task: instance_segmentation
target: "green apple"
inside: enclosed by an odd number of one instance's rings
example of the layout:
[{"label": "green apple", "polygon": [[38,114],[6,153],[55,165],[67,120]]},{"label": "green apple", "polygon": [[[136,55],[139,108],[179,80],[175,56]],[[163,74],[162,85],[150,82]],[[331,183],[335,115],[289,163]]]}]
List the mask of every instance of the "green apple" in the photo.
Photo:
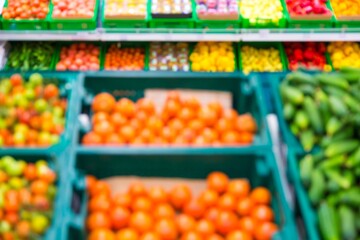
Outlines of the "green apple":
[{"label": "green apple", "polygon": [[34,86],[42,85],[43,83],[43,78],[41,74],[37,73],[32,73],[34,74],[31,74],[29,78],[29,82]]}]

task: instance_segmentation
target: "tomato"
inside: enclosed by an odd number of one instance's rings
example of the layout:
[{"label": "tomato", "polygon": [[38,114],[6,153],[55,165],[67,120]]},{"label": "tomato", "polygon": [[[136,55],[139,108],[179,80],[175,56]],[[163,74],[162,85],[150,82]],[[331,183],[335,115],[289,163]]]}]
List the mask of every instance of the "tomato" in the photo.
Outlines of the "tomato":
[{"label": "tomato", "polygon": [[126,141],[130,142],[136,137],[136,133],[134,128],[131,126],[128,125],[121,127],[119,131],[120,136]]},{"label": "tomato", "polygon": [[46,194],[48,189],[48,183],[44,181],[40,180],[36,180],[32,182],[30,187],[33,194],[37,194],[42,195]]},{"label": "tomato", "polygon": [[201,240],[205,238],[202,238],[201,234],[198,233],[194,231],[189,231],[191,232],[186,232],[185,235],[184,233],[180,239],[181,240]]},{"label": "tomato", "polygon": [[213,234],[211,235],[206,239],[209,240],[223,240],[225,239],[221,236],[217,234]]},{"label": "tomato", "polygon": [[18,86],[23,84],[23,79],[21,75],[19,74],[13,74],[10,78],[10,82],[12,86]]},{"label": "tomato", "polygon": [[213,223],[210,220],[202,219],[200,220],[199,220],[196,226],[196,232],[197,232],[205,239],[209,236],[215,233],[215,227]]},{"label": "tomato", "polygon": [[47,99],[55,98],[59,96],[59,90],[57,86],[53,84],[49,84],[45,86],[43,94],[44,98]]},{"label": "tomato", "polygon": [[97,229],[93,231],[89,234],[88,240],[115,240],[115,236],[113,232],[107,229]]},{"label": "tomato", "polygon": [[211,207],[216,205],[218,201],[219,197],[218,193],[215,191],[210,189],[206,189],[201,193],[199,197],[199,201],[207,207]]},{"label": "tomato", "polygon": [[151,217],[148,213],[139,211],[133,213],[130,218],[129,226],[134,229],[141,233],[147,232],[148,231],[152,229],[153,225],[153,221]]},{"label": "tomato", "polygon": [[24,174],[23,172],[25,178],[30,181],[35,180],[37,176],[36,168],[34,164],[30,163],[28,164],[27,164],[24,170]]},{"label": "tomato", "polygon": [[204,107],[200,109],[198,113],[198,117],[207,127],[211,127],[215,125],[217,121],[217,117],[218,118],[216,110],[213,109],[208,107]]},{"label": "tomato", "polygon": [[25,238],[25,239],[29,237],[31,229],[30,227],[30,223],[26,221],[21,221],[16,224],[16,233],[17,233],[19,237],[24,238]]},{"label": "tomato", "polygon": [[243,132],[248,132],[255,133],[257,130],[257,125],[253,117],[249,114],[245,114],[238,116],[236,122],[236,127],[238,131]]},{"label": "tomato", "polygon": [[14,225],[19,221],[19,217],[18,213],[17,213],[14,211],[10,211],[6,210],[7,212],[4,217],[4,220],[8,222],[9,224]]},{"label": "tomato", "polygon": [[276,224],[269,222],[265,222],[261,223],[256,227],[255,236],[257,240],[271,240],[274,233],[275,234],[278,230],[278,228]]},{"label": "tomato", "polygon": [[109,119],[113,125],[115,129],[119,129],[120,127],[125,126],[128,120],[120,113],[119,112],[115,112],[111,114]]},{"label": "tomato", "polygon": [[122,98],[116,103],[115,107],[115,111],[120,113],[124,116],[128,118],[132,117],[135,115],[136,111],[136,106],[134,102],[126,98]]},{"label": "tomato", "polygon": [[86,182],[87,190],[90,191],[90,189],[94,187],[94,186],[97,181],[96,177],[92,175],[87,175],[86,178]]},{"label": "tomato", "polygon": [[100,93],[95,96],[92,103],[92,110],[95,112],[103,111],[104,112],[110,113],[114,108],[116,103],[115,99],[111,94],[107,93]]},{"label": "tomato", "polygon": [[238,199],[241,199],[247,197],[250,191],[250,184],[248,180],[246,179],[237,179],[235,180],[231,180],[229,183],[227,190],[228,193],[232,195]]},{"label": "tomato", "polygon": [[115,133],[112,133],[106,137],[105,140],[105,144],[111,146],[116,146],[120,145],[125,144],[125,142],[123,138],[119,135]]},{"label": "tomato", "polygon": [[102,143],[103,141],[102,137],[98,134],[94,132],[90,132],[86,134],[85,134],[83,138],[82,139],[82,144],[85,145],[98,145]]},{"label": "tomato", "polygon": [[143,111],[147,113],[149,115],[151,115],[155,113],[155,105],[153,101],[149,99],[145,98],[141,98],[143,99],[139,99],[136,104],[137,110],[138,111]]},{"label": "tomato", "polygon": [[152,209],[153,208],[152,203],[147,197],[141,196],[135,199],[132,204],[132,210],[135,211],[141,211],[150,212]]},{"label": "tomato", "polygon": [[159,234],[160,238],[164,240],[176,240],[178,236],[178,231],[176,225],[174,221],[170,219],[162,219],[158,221],[157,221],[154,228],[155,228],[155,232]]},{"label": "tomato", "polygon": [[97,195],[90,199],[88,207],[90,212],[101,211],[106,212],[110,210],[111,209],[111,205],[110,198],[106,195]]},{"label": "tomato", "polygon": [[230,211],[220,211],[217,219],[215,224],[217,231],[218,232],[222,234],[227,234],[232,231],[236,229],[238,226],[238,220],[236,214]]},{"label": "tomato", "polygon": [[154,218],[158,219],[165,218],[169,218],[173,219],[175,216],[175,211],[173,207],[170,204],[166,203],[161,203],[156,206],[153,212],[153,214]]},{"label": "tomato", "polygon": [[223,144],[233,145],[238,143],[239,141],[239,134],[235,131],[226,131],[228,132],[223,132],[222,135],[221,140]]},{"label": "tomato", "polygon": [[112,208],[109,213],[110,219],[112,224],[112,228],[116,230],[120,230],[122,228],[127,227],[130,219],[130,211],[126,208],[119,206],[115,206],[117,207]]},{"label": "tomato", "polygon": [[245,199],[240,199],[237,204],[236,208],[236,212],[241,216],[245,216],[250,215],[251,212],[254,206],[254,204],[250,198],[243,198]]},{"label": "tomato", "polygon": [[117,232],[116,236],[116,240],[137,240],[139,239],[139,235],[134,229],[130,228],[126,228]]},{"label": "tomato", "polygon": [[215,207],[210,207],[212,208],[207,209],[204,215],[204,218],[211,221],[211,222],[216,223],[218,216],[220,212],[220,210],[219,209]]},{"label": "tomato", "polygon": [[109,113],[100,111],[99,112],[95,112],[94,115],[93,114],[91,121],[92,119],[92,124],[94,125],[103,121],[110,121],[110,118]]},{"label": "tomato", "polygon": [[253,202],[257,204],[263,204],[267,205],[270,204],[271,200],[271,194],[269,190],[263,187],[258,187],[254,189],[253,190],[250,194],[250,197]]},{"label": "tomato", "polygon": [[171,203],[175,208],[179,209],[181,208],[190,201],[192,197],[192,193],[190,189],[187,185],[182,184],[178,184],[171,189],[169,195],[169,199]]},{"label": "tomato", "polygon": [[113,204],[116,206],[121,206],[127,208],[131,207],[132,199],[130,195],[131,194],[125,193],[118,193],[116,194],[115,194],[112,200],[113,200]]},{"label": "tomato", "polygon": [[45,196],[47,195],[36,195],[36,194],[32,196],[31,201],[32,204],[34,208],[38,210],[42,210],[45,211],[50,210],[50,204],[49,199]]},{"label": "tomato", "polygon": [[222,193],[226,191],[228,186],[229,180],[228,176],[221,172],[212,172],[207,176],[207,180],[206,180],[208,188],[213,190],[219,193]]},{"label": "tomato", "polygon": [[178,229],[180,233],[184,233],[195,229],[196,225],[196,222],[194,218],[188,215],[180,213],[177,217],[176,215],[176,219],[177,229]]},{"label": "tomato", "polygon": [[239,225],[240,229],[254,236],[255,232],[255,229],[258,224],[258,222],[254,219],[250,217],[244,217],[239,220]]},{"label": "tomato", "polygon": [[243,231],[239,230],[236,230],[231,232],[226,235],[226,240],[252,240],[252,237],[247,233]]},{"label": "tomato", "polygon": [[144,233],[141,237],[140,240],[161,240],[160,236],[157,233],[153,232],[146,232],[148,233]]},{"label": "tomato", "polygon": [[232,195],[228,193],[224,193],[220,198],[218,202],[218,207],[223,210],[227,210],[231,211],[235,210],[236,206],[236,198]]},{"label": "tomato", "polygon": [[129,196],[136,197],[147,196],[147,191],[143,183],[139,181],[131,183],[129,187],[128,192],[131,195]]},{"label": "tomato", "polygon": [[167,194],[163,187],[159,186],[154,186],[149,188],[148,195],[152,202],[155,203],[166,203],[167,201]]},{"label": "tomato", "polygon": [[206,209],[204,205],[198,200],[191,200],[191,201],[184,205],[183,211],[184,213],[189,215],[195,218],[195,219],[199,219],[199,218],[203,217],[204,214]]},{"label": "tomato", "polygon": [[259,221],[271,221],[274,219],[274,215],[272,209],[269,207],[265,205],[259,205],[252,209],[251,216],[255,219]]},{"label": "tomato", "polygon": [[105,137],[106,137],[114,132],[114,128],[112,124],[110,122],[106,121],[101,121],[103,122],[96,123],[93,127],[94,132],[100,136],[104,138]]},{"label": "tomato", "polygon": [[179,101],[177,100],[170,99],[165,102],[163,111],[167,113],[169,117],[175,117],[179,113],[181,109],[181,105]]},{"label": "tomato", "polygon": [[88,230],[92,231],[96,229],[105,228],[110,229],[111,227],[111,222],[107,214],[108,213],[100,212],[93,212],[92,214],[91,212],[87,219],[87,226]]},{"label": "tomato", "polygon": [[106,182],[102,181],[98,181],[94,184],[93,188],[90,189],[90,196],[92,197],[94,196],[103,194],[107,196],[110,196],[111,191],[109,186]]},{"label": "tomato", "polygon": [[152,116],[147,120],[146,127],[154,133],[158,134],[161,133],[162,130],[164,126],[163,120],[158,117]]}]

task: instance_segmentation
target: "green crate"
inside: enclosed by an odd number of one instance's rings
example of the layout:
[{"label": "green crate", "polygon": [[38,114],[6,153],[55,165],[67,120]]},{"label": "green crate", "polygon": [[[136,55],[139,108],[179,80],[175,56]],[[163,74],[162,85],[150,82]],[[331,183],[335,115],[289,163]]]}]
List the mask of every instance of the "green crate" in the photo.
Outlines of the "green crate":
[{"label": "green crate", "polygon": [[152,0],[148,0],[148,5],[147,5],[149,25],[150,28],[172,28],[181,29],[194,28],[195,26],[195,16],[196,12],[195,8],[195,4],[194,0],[192,0],[192,17],[190,18],[153,18],[151,8]]},{"label": "green crate", "polygon": [[[287,21],[288,15],[286,5],[284,1],[285,0],[278,0],[280,1],[283,8],[283,16],[278,22],[274,22],[273,19],[271,19],[257,18],[255,22],[251,22],[249,18],[243,18],[245,17],[241,15],[241,18],[242,28],[254,28],[258,29],[265,28],[286,28],[287,26]],[[240,15],[241,13],[241,8],[240,10]]]},{"label": "green crate", "polygon": [[54,7],[52,3],[51,3],[50,7],[49,28],[52,30],[75,30],[73,31],[82,30],[95,30],[97,26],[97,21],[99,4],[99,0],[95,2],[94,14],[92,18],[84,19],[72,19],[74,18],[68,19],[55,19],[52,17],[53,7]]},{"label": "green crate", "polygon": [[[57,49],[55,52],[55,57],[54,55],[55,60],[55,64],[54,65],[56,71],[56,66],[60,59],[60,54],[62,47],[68,46],[74,43],[84,43],[89,44],[91,43],[95,45],[99,46],[100,53],[99,57],[100,61],[99,65],[99,69],[101,69],[101,67],[103,64],[104,56],[101,55],[103,54],[102,47],[102,43],[100,42],[60,42],[62,43],[58,43]],[[75,71],[67,70],[63,72],[78,72],[80,71]],[[60,70],[59,72],[61,72]]]},{"label": "green crate", "polygon": [[[101,8],[101,15],[102,27],[105,28],[114,28],[123,29],[132,28],[130,29],[137,28],[147,28],[148,26],[148,16],[149,14],[147,9],[146,18],[144,19],[107,19],[105,16],[105,1],[104,1]],[[152,0],[148,0],[150,1]]]},{"label": "green crate", "polygon": [[[50,17],[50,13],[48,13],[45,19],[36,19],[32,20],[24,19],[19,20],[11,19],[6,19],[2,18],[2,26],[4,30],[45,30],[49,29],[48,25],[48,21]],[[5,3],[4,7],[8,7],[8,1],[6,0]]]},{"label": "green crate", "polygon": [[[171,72],[163,72],[160,74],[157,72],[124,72],[120,75],[114,72],[104,72],[100,73],[87,74],[84,83],[81,109],[83,114],[91,115],[91,105],[93,97],[97,94],[104,91],[111,93],[118,99],[122,97],[126,97],[135,101],[144,96],[145,89],[183,89],[224,91],[232,93],[232,107],[240,113],[251,113],[258,125],[258,132],[254,138],[253,145],[243,146],[215,147],[164,147],[160,148],[154,147],[113,147],[113,149],[122,149],[122,151],[136,151],[140,148],[144,151],[157,152],[171,152],[178,151],[183,153],[200,152],[225,152],[229,153],[238,152],[253,152],[257,149],[270,148],[271,141],[265,116],[265,108],[262,103],[263,97],[261,89],[261,85],[256,79],[252,78],[239,77],[237,73],[227,73],[223,74],[209,73],[194,73],[180,72],[175,75]],[[83,135],[90,130],[88,126],[79,126],[79,136],[77,136],[77,142],[81,141]],[[99,147],[80,146],[79,148],[111,151],[112,147],[99,146]]]},{"label": "green crate", "polygon": [[62,240],[67,240],[62,233],[60,226],[66,219],[63,212],[66,205],[66,199],[63,194],[66,190],[65,191],[66,183],[66,172],[62,171],[64,164],[66,160],[62,154],[57,154],[57,155],[46,153],[38,153],[30,154],[19,151],[15,153],[11,153],[5,150],[1,151],[0,158],[4,156],[11,156],[18,160],[20,159],[24,161],[29,163],[33,163],[39,160],[45,160],[49,165],[49,167],[55,171],[57,175],[56,185],[57,189],[57,194],[54,200],[53,213],[50,226],[47,230],[45,234],[41,239],[44,240],[55,240],[53,239]]},{"label": "green crate", "polygon": [[350,28],[359,28],[360,26],[360,19],[355,20],[350,20],[338,19],[335,13],[335,12],[332,7],[331,0],[329,0],[329,4],[333,13],[334,17],[334,26],[337,28],[341,28],[345,29]]},{"label": "green crate", "polygon": [[[216,155],[209,154],[191,155],[186,156],[175,154],[155,155],[139,153],[140,154],[127,154],[119,152],[115,153],[101,154],[95,154],[88,152],[75,153],[74,164],[77,170],[85,174],[91,174],[99,178],[105,178],[115,176],[165,177],[170,178],[201,179],[205,179],[208,174],[213,171],[221,171],[229,175],[230,178],[249,178],[252,187],[261,186],[267,187],[271,192],[273,197],[271,206],[275,214],[275,221],[279,226],[279,232],[274,235],[273,239],[297,239],[297,231],[292,213],[286,201],[275,159],[271,151],[266,154],[253,153],[229,155],[220,154]],[[81,207],[76,208],[75,213],[71,212],[68,214],[73,223],[66,229],[64,229],[68,239],[83,239],[86,235],[85,223],[87,194],[85,190],[84,178],[77,178],[77,183],[74,188],[73,198],[78,199],[83,203]],[[80,223],[82,218],[82,226]]]},{"label": "green crate", "polygon": [[[149,43],[145,42],[121,42],[121,47],[124,48],[131,48],[138,47],[143,48],[145,49],[144,54],[145,52],[144,67],[144,71],[147,71],[149,68]],[[106,70],[104,69],[105,61],[106,54],[110,46],[110,45],[118,43],[119,42],[108,42],[103,44],[101,51],[101,58],[102,58],[100,62],[101,64],[100,69],[106,71],[112,71],[110,70]]]},{"label": "green crate", "polygon": [[244,43],[240,42],[239,45],[238,53],[239,57],[239,67],[240,71],[243,69],[242,64],[242,57],[241,50],[242,46],[248,45],[249,46],[259,48],[268,48],[272,47],[278,49],[280,53],[280,59],[283,67],[283,71],[287,71],[288,67],[286,55],[284,48],[282,43],[278,42],[248,42]]},{"label": "green crate", "polygon": [[[54,53],[53,53],[51,62],[49,68],[46,70],[43,71],[54,70],[55,68],[55,64],[56,66],[55,60],[56,52],[56,48],[55,43],[53,43],[54,47]],[[7,61],[4,67],[4,70],[20,70],[18,69],[10,68],[9,64],[8,64],[9,62]],[[11,53],[11,45],[13,44],[17,44],[20,42],[11,42],[10,49],[10,51],[8,55]],[[41,70],[37,70],[35,71],[39,71]]]},{"label": "green crate", "polygon": [[312,19],[314,20],[308,19],[301,20],[297,19],[292,19],[289,13],[288,17],[289,27],[290,28],[305,28],[303,29],[310,28],[332,28],[334,24],[335,19],[331,6],[330,2],[329,0],[326,4],[327,8],[331,11],[332,15],[333,16],[329,19],[321,19],[323,20],[317,19]]},{"label": "green crate", "polygon": [[308,197],[307,191],[305,189],[301,181],[300,175],[299,164],[299,160],[305,155],[302,153],[298,153],[291,148],[288,152],[287,160],[288,166],[288,174],[291,181],[295,190],[296,200],[299,210],[300,215],[302,218],[305,226],[306,232],[306,239],[313,240],[321,240],[318,228],[318,222],[317,215],[312,206]]},{"label": "green crate", "polygon": [[241,20],[240,13],[239,11],[239,16],[238,20],[220,20],[222,19],[216,20],[210,20],[200,19],[198,16],[195,7],[195,27],[199,29],[227,29],[239,29],[241,25]]},{"label": "green crate", "polygon": [[[1,150],[3,152],[7,152],[7,154],[17,154],[21,153],[26,154],[34,154],[53,153],[57,151],[61,151],[67,147],[71,143],[71,138],[74,128],[74,124],[73,124],[77,117],[76,113],[73,109],[77,102],[78,98],[79,81],[81,81],[82,77],[81,75],[73,74],[69,73],[49,72],[42,72],[41,74],[44,78],[44,83],[51,82],[59,85],[60,91],[60,96],[66,96],[68,103],[66,114],[66,119],[65,128],[63,133],[60,137],[60,140],[58,144],[48,147],[42,148],[36,147],[2,147]],[[13,71],[6,72],[0,72],[0,79],[2,78],[9,77],[13,74],[19,72]],[[23,76],[25,77],[26,81],[30,75],[35,72],[26,72]]]}]

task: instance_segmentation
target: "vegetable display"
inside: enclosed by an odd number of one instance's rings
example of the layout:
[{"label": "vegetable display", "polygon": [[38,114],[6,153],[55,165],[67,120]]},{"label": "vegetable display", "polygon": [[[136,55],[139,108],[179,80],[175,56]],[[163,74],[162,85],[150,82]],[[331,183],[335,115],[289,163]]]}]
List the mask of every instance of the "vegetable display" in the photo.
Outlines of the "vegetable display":
[{"label": "vegetable display", "polygon": [[103,16],[107,19],[145,19],[147,15],[147,1],[145,0],[138,1],[132,0],[106,0],[105,3],[105,8],[104,12],[105,16]]},{"label": "vegetable display", "polygon": [[349,67],[360,68],[360,47],[359,43],[353,42],[331,42],[328,46],[327,50],[328,50],[333,67],[337,70],[343,67]]},{"label": "vegetable display", "polygon": [[253,27],[270,23],[275,25],[279,25],[279,21],[284,17],[283,11],[283,7],[280,0],[241,0],[239,2],[240,12],[242,17],[249,20],[249,26]]},{"label": "vegetable display", "polygon": [[11,69],[15,69],[24,71],[33,70],[50,70],[53,57],[55,50],[54,44],[50,43],[42,42],[19,42],[11,45],[11,49],[9,54],[7,63],[7,67]]},{"label": "vegetable display", "polygon": [[332,14],[332,12],[327,8],[326,4],[329,0],[310,0],[306,1],[298,0],[286,0],[287,8],[291,17],[295,16],[298,17],[305,16],[303,17],[310,16],[315,16],[320,17],[331,18]]},{"label": "vegetable display", "polygon": [[360,14],[360,3],[359,1],[347,0],[330,0],[335,15],[336,17],[341,19],[342,18],[352,17],[359,18]]},{"label": "vegetable display", "polygon": [[261,186],[251,189],[248,179],[229,179],[227,175],[221,172],[211,172],[206,179],[207,188],[201,191],[199,195],[195,195],[186,182],[177,184],[168,189],[160,185],[148,187],[143,183],[139,181],[131,183],[126,191],[113,193],[107,183],[92,176],[87,176],[87,188],[91,199],[88,204],[89,214],[86,222],[89,240],[96,240],[103,236],[107,239],[131,239],[188,240],[193,239],[198,240],[202,239],[233,240],[270,240],[273,234],[278,231],[278,227],[274,222],[274,213],[271,207],[272,196],[269,190]]},{"label": "vegetable display", "polygon": [[56,189],[55,182],[57,177],[54,171],[50,169],[47,163],[43,160],[39,160],[35,163],[27,163],[22,160],[15,160],[13,157],[5,156],[0,159],[0,210],[1,214],[0,227],[0,239],[39,239],[44,235],[51,224],[54,201],[56,194]]},{"label": "vegetable display", "polygon": [[58,143],[65,126],[65,116],[67,105],[67,100],[60,96],[60,91],[57,85],[50,83],[44,83],[42,75],[35,73],[30,76],[28,81],[25,82],[21,75],[17,74],[12,75],[9,79],[2,79],[0,82],[0,104],[1,108],[0,115],[0,147],[46,147]]},{"label": "vegetable display", "polygon": [[197,98],[181,98],[178,92],[174,91],[169,93],[165,102],[160,111],[156,111],[156,107],[152,100],[144,98],[139,100],[135,103],[127,98],[123,98],[117,101],[110,93],[101,93],[95,96],[92,103],[92,131],[83,136],[82,141],[83,145],[99,145],[103,144],[116,146],[125,144],[136,145],[156,145],[160,146],[173,145],[187,146],[188,145],[203,146],[232,145],[251,144],[257,129],[257,125],[253,117],[249,114],[238,115],[236,111],[232,109],[224,109],[221,104],[217,102],[213,102],[202,106]]},{"label": "vegetable display", "polygon": [[75,0],[77,1],[71,0],[52,0],[53,7],[52,16],[53,19],[88,19],[93,17],[95,8],[96,0]]},{"label": "vegetable display", "polygon": [[39,0],[35,2],[34,2],[30,0],[9,0],[7,1],[8,5],[7,6],[3,8],[2,17],[5,19],[13,19],[18,20],[25,19],[29,20],[40,19],[45,19],[49,11],[49,1],[47,0]]},{"label": "vegetable display", "polygon": [[239,18],[238,3],[237,1],[233,0],[229,1],[223,0],[212,0],[210,1],[198,0],[197,3],[196,9],[198,18],[200,19],[215,20],[236,20]]},{"label": "vegetable display", "polygon": [[145,49],[140,47],[122,47],[121,44],[111,44],[107,51],[105,58],[105,62],[104,67],[105,70],[131,70],[135,71],[144,70],[145,62]]}]

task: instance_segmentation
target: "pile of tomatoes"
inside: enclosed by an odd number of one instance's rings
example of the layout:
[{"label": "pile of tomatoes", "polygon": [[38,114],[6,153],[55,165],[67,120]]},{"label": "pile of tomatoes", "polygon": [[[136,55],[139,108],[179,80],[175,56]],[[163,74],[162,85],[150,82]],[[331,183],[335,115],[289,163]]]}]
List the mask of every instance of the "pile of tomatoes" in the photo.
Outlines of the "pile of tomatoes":
[{"label": "pile of tomatoes", "polygon": [[40,160],[35,163],[27,163],[22,160],[16,160],[12,157],[8,156],[4,156],[0,160],[0,239],[8,240],[19,239],[40,239],[42,235],[46,232],[51,223],[51,217],[53,209],[53,200],[56,194],[56,188],[54,184],[56,180],[56,174],[50,169],[45,161]]},{"label": "pile of tomatoes", "polygon": [[45,19],[49,11],[49,1],[47,0],[8,0],[8,6],[3,9],[2,15],[4,19],[14,19],[18,20],[23,19],[33,20],[34,19]]},{"label": "pile of tomatoes", "polygon": [[52,2],[54,6],[52,13],[52,18],[57,19],[88,19],[93,17],[94,16],[94,12],[96,1],[97,0],[52,0]]},{"label": "pile of tomatoes", "polygon": [[26,146],[33,147],[43,147],[52,145],[59,142],[60,136],[64,129],[65,123],[65,116],[67,105],[67,99],[61,98],[58,86],[52,83],[44,84],[42,75],[35,73],[29,77],[29,81],[25,82],[21,75],[17,74],[12,75],[9,79],[0,79],[0,107],[3,111],[0,111],[0,147],[4,146],[11,147],[22,147]]},{"label": "pile of tomatoes", "polygon": [[236,179],[230,180],[227,175],[221,172],[211,172],[206,179],[207,187],[197,197],[186,183],[180,183],[167,190],[160,186],[153,186],[148,188],[141,182],[133,182],[126,192],[112,194],[109,186],[106,182],[99,180],[92,176],[87,176],[87,186],[90,197],[88,206],[89,214],[87,218],[88,240],[191,240],[252,240],[270,240],[273,234],[279,230],[274,222],[274,213],[270,206],[271,200],[271,193],[265,187],[257,187],[252,189],[247,179]]},{"label": "pile of tomatoes", "polygon": [[135,71],[144,70],[145,60],[145,52],[144,48],[122,48],[121,45],[116,44],[112,44],[109,48],[106,54],[105,59],[104,69],[107,70],[120,70]]},{"label": "pile of tomatoes", "polygon": [[93,113],[92,120],[92,131],[86,134],[82,139],[83,145],[120,145],[124,144],[139,145],[153,144],[162,145],[187,145],[204,146],[211,145],[215,146],[222,145],[228,145],[251,144],[258,127],[253,117],[249,114],[238,115],[236,111],[232,109],[224,109],[219,102],[213,102],[204,106],[195,98],[181,99],[179,92],[171,91],[168,95],[163,107],[160,111],[156,111],[156,106],[152,100],[144,98],[139,100],[135,103],[127,98],[123,98],[117,101],[110,93],[101,93],[95,96],[92,103],[92,109]]},{"label": "pile of tomatoes", "polygon": [[60,59],[56,66],[56,71],[64,71],[68,70],[73,71],[98,71],[100,68],[100,62],[99,58],[100,54],[100,47],[93,44],[83,43],[75,43],[68,46],[62,47],[60,53]]}]

